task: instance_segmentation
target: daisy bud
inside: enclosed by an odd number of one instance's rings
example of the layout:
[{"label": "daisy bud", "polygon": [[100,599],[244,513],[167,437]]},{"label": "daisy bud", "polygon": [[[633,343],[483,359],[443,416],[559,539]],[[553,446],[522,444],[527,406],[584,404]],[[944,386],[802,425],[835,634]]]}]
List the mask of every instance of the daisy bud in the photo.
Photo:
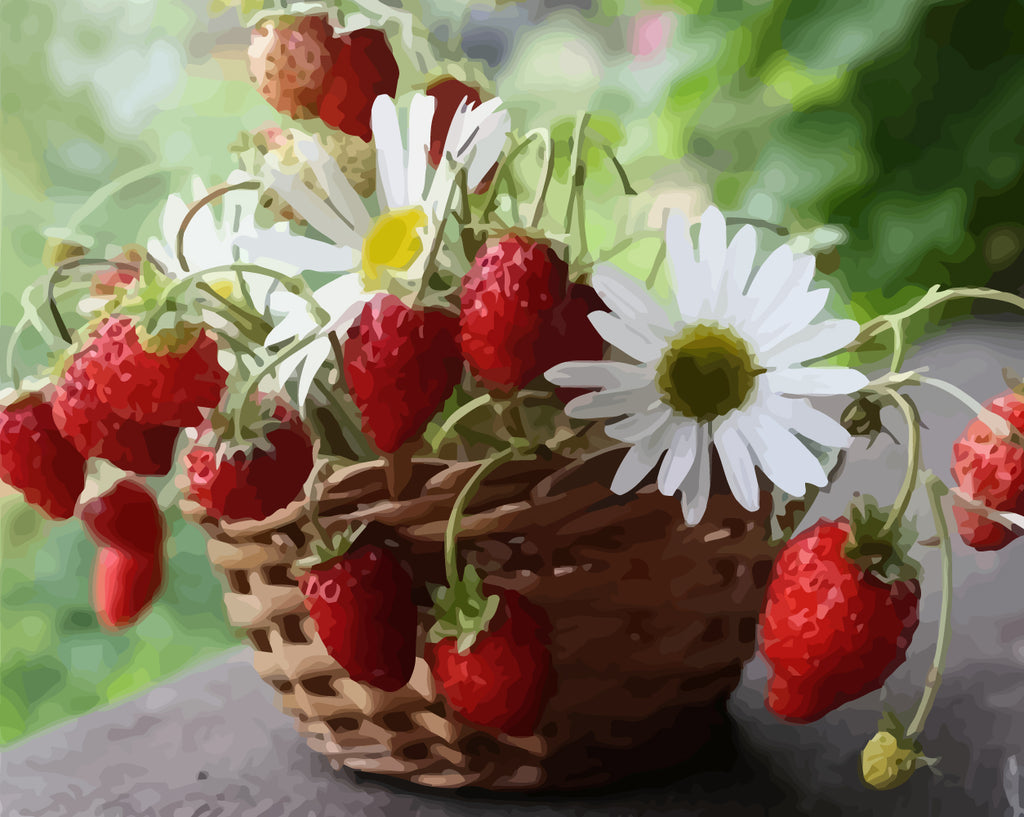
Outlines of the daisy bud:
[{"label": "daisy bud", "polygon": [[900,738],[891,732],[883,730],[879,732],[867,743],[861,754],[861,769],[862,777],[866,785],[877,790],[887,790],[895,788],[906,782],[920,766],[934,764],[934,760],[923,755],[920,744],[908,738]]}]

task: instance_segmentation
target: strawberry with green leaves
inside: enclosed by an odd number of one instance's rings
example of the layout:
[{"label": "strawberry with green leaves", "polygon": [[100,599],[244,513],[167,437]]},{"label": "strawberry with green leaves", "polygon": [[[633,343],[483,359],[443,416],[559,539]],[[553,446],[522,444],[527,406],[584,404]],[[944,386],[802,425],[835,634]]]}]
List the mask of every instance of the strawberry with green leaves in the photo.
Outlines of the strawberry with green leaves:
[{"label": "strawberry with green leaves", "polygon": [[904,555],[914,537],[909,529],[884,531],[886,515],[868,501],[851,509],[850,520],[821,520],[789,541],[780,552],[768,587],[765,606],[761,618],[761,651],[772,670],[766,696],[767,707],[785,720],[801,723],[814,721],[836,708],[881,687],[885,680],[904,662],[909,644],[918,624],[919,587],[916,566]]},{"label": "strawberry with green leaves", "polygon": [[516,591],[486,587],[471,566],[460,582],[437,590],[435,612],[437,622],[431,630],[426,650],[426,658],[438,687],[452,708],[468,722],[514,736],[528,736],[536,731],[548,701],[555,690],[556,680],[550,647],[552,627],[546,613]]},{"label": "strawberry with green leaves", "polygon": [[[260,419],[240,425],[235,417],[236,433],[224,432],[219,434],[211,426],[185,454],[186,473],[189,481],[188,498],[198,503],[215,519],[239,520],[244,519],[263,520],[300,497],[314,465],[313,445],[307,430],[296,412],[282,405],[271,408],[262,407]],[[229,430],[233,424],[228,418],[217,416],[215,426]]]},{"label": "strawberry with green leaves", "polygon": [[85,530],[99,547],[93,575],[93,593],[94,607],[101,623],[109,629],[118,630],[133,624],[151,604],[159,589],[163,578],[163,546],[166,535],[165,519],[151,492],[141,485],[129,480],[120,480],[107,492],[91,500],[82,507],[81,517]]},{"label": "strawberry with green leaves", "polygon": [[412,580],[391,549],[373,544],[352,545],[356,536],[350,532],[337,537],[330,548],[318,542],[314,547],[314,556],[295,565],[304,572],[299,585],[305,597],[305,605],[329,654],[354,680],[391,693],[404,686],[411,677],[416,657],[417,610],[413,600]]}]

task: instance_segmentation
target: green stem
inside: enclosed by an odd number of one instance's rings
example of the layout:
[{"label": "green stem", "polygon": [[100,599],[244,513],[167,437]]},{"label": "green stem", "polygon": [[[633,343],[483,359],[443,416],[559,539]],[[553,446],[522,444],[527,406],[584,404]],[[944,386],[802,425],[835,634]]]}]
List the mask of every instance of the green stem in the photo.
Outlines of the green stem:
[{"label": "green stem", "polygon": [[667,244],[663,240],[660,245],[650,272],[647,277],[645,284],[648,289],[652,289],[656,282],[658,273],[665,260],[667,252]]},{"label": "green stem", "polygon": [[282,362],[295,353],[299,352],[320,338],[318,333],[313,334],[294,340],[278,352],[249,379],[244,389],[238,394],[234,411],[240,422],[236,424],[236,429],[240,434],[244,424],[244,414],[258,388],[263,379],[274,372]]},{"label": "green stem", "polygon": [[472,412],[481,407],[489,404],[492,400],[492,396],[488,393],[474,399],[455,410],[445,421],[433,438],[430,443],[433,452],[437,453],[443,441],[459,422]]},{"label": "green stem", "polygon": [[496,453],[482,462],[459,494],[453,506],[446,529],[444,549],[445,569],[448,586],[454,588],[460,578],[457,561],[457,544],[459,529],[466,507],[479,488],[486,476],[495,469],[515,456],[517,449],[513,447]]},{"label": "green stem", "polygon": [[436,227],[428,253],[423,263],[423,271],[415,299],[421,302],[425,296],[429,285],[429,281],[436,271],[436,263],[443,241],[444,230],[453,205],[455,195],[461,184],[465,186],[465,177],[467,173],[466,168],[460,168],[455,175],[449,190],[444,212],[439,223]]},{"label": "green stem", "polygon": [[513,160],[526,150],[532,140],[543,136],[547,131],[538,128],[528,132],[525,136],[508,154],[502,163],[491,185],[491,194],[481,214],[481,222],[487,222],[492,214],[497,208],[497,200],[503,181],[509,188],[514,195],[515,190],[511,178],[511,167]]},{"label": "green stem", "polygon": [[942,602],[939,623],[939,628],[933,662],[928,673],[923,694],[917,710],[907,730],[907,737],[914,739],[921,733],[928,715],[934,704],[942,678],[952,628],[951,609],[953,590],[952,561],[952,547],[948,528],[942,506],[942,498],[949,490],[934,474],[928,473],[925,477],[925,485],[934,518],[942,556]]},{"label": "green stem", "polygon": [[57,286],[65,280],[68,271],[84,266],[108,266],[118,269],[137,270],[136,265],[120,262],[114,262],[107,259],[78,257],[66,260],[52,269],[48,278],[47,291],[47,297],[50,311],[59,335],[64,342],[70,345],[73,341],[70,333],[56,303],[55,291]]},{"label": "green stem", "polygon": [[920,455],[920,416],[914,403],[908,398],[893,389],[887,389],[888,396],[903,414],[908,428],[907,469],[903,483],[881,531],[882,536],[892,529],[906,513],[917,481]]},{"label": "green stem", "polygon": [[612,163],[619,176],[623,189],[625,195],[633,196],[637,195],[637,191],[632,186],[624,168],[619,161],[611,145],[607,144],[601,146]]},{"label": "green stem", "polygon": [[207,194],[195,202],[186,213],[178,229],[176,237],[176,256],[182,271],[188,273],[190,270],[184,254],[184,238],[186,230],[199,211],[209,204],[230,192],[241,190],[258,190],[261,184],[257,181],[253,180],[231,184],[225,184],[219,185],[210,190]]},{"label": "green stem", "polygon": [[530,226],[535,229],[539,226],[543,211],[546,196],[553,176],[554,166],[554,149],[552,137],[549,131],[544,131],[542,144],[544,158],[543,169],[538,188],[532,204],[532,216],[530,222]]},{"label": "green stem", "polygon": [[727,226],[746,225],[769,230],[780,236],[785,236],[789,234],[789,230],[785,227],[764,220],[739,217],[728,217],[726,221]]},{"label": "green stem", "polygon": [[217,292],[207,282],[198,282],[196,288],[213,298],[228,309],[235,318],[235,324],[247,338],[256,342],[262,342],[271,329],[270,324],[265,320],[250,313],[233,301]]},{"label": "green stem", "polygon": [[314,383],[326,400],[338,420],[345,442],[349,447],[356,460],[362,461],[370,458],[371,451],[357,423],[338,398],[330,386],[324,383],[319,379],[315,379]]},{"label": "green stem", "polygon": [[[570,162],[571,176],[571,185],[564,222],[566,234],[570,233],[574,210],[579,215],[579,209],[575,207],[576,200],[582,193],[581,189],[585,180],[585,166],[581,164],[583,136],[591,115],[587,112],[581,112],[577,115],[577,119],[572,140],[572,145]],[[584,227],[581,223],[580,228],[582,233]],[[586,241],[584,236],[581,241]]]},{"label": "green stem", "polygon": [[930,377],[917,373],[910,383],[930,386],[938,389],[955,398],[969,409],[998,436],[1018,442],[1022,441],[1018,432],[1003,418],[988,409],[976,399],[966,392],[953,384],[941,379]]}]

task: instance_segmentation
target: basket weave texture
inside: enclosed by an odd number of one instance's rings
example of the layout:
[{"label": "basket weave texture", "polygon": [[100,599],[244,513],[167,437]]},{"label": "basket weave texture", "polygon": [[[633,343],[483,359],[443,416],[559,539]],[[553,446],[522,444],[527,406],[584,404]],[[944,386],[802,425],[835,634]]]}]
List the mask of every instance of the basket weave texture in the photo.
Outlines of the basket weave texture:
[{"label": "basket weave texture", "polygon": [[[570,788],[607,783],[630,773],[666,767],[691,757],[722,722],[723,702],[739,681],[742,664],[753,654],[756,623],[774,556],[766,530],[772,503],[765,493],[758,513],[744,511],[725,490],[720,472],[713,475],[713,493],[704,520],[695,527],[684,526],[678,499],[664,497],[651,485],[625,497],[611,494],[607,487],[623,453],[612,449],[587,458],[509,462],[490,473],[466,511],[459,540],[461,557],[487,575],[491,585],[514,589],[545,609],[553,624],[551,651],[558,684],[535,735],[520,739],[478,728],[460,719],[437,692],[425,660],[418,658],[410,684],[391,694],[354,681],[326,654],[290,569],[295,560],[308,554],[315,531],[308,518],[309,503],[297,502],[263,522],[218,523],[189,502],[185,514],[207,531],[210,560],[227,577],[226,608],[231,623],[246,630],[255,648],[254,667],[279,692],[278,707],[295,717],[297,730],[338,769],[344,766],[436,787],[474,786],[492,789]],[[320,524],[330,533],[367,521],[366,540],[391,546],[413,576],[421,616],[420,643],[431,623],[428,583],[444,583],[443,537],[451,506],[478,463],[418,459],[400,500],[389,497],[383,462],[360,463],[331,472],[318,487]]]}]

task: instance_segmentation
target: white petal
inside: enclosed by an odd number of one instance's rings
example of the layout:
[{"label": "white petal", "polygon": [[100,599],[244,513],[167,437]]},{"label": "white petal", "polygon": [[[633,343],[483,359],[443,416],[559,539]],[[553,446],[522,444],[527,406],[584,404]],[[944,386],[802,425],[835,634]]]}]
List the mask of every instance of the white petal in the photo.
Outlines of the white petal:
[{"label": "white petal", "polygon": [[796,437],[770,415],[762,413],[757,415],[746,415],[739,420],[739,431],[750,442],[762,470],[769,479],[790,496],[803,496],[808,483],[823,487],[828,480],[820,463]]},{"label": "white petal", "polygon": [[406,159],[398,117],[397,109],[393,100],[386,95],[380,95],[374,101],[371,114],[371,124],[377,152],[378,183],[379,191],[383,198],[381,210],[392,210],[408,207],[410,203],[406,197],[405,173],[406,169]]},{"label": "white petal", "polygon": [[310,225],[336,244],[351,247],[362,247],[362,235],[354,230],[352,225],[339,218],[338,213],[324,200],[305,185],[299,175],[283,167],[273,154],[269,154],[265,157],[263,172],[266,183],[283,197]]},{"label": "white petal", "polygon": [[566,405],[565,411],[568,416],[580,419],[599,419],[652,411],[661,401],[656,389],[652,385],[643,388],[618,391],[606,391],[579,396]]},{"label": "white petal", "polygon": [[615,440],[628,443],[634,443],[658,430],[672,415],[671,409],[666,405],[662,405],[652,410],[631,415],[619,421],[605,425],[604,430],[605,434]]},{"label": "white petal", "polygon": [[787,398],[772,394],[766,404],[769,411],[774,415],[789,429],[812,441],[828,447],[847,448],[852,442],[852,437],[848,431],[834,419],[811,405],[809,401],[801,398]]},{"label": "white petal", "polygon": [[756,323],[776,309],[807,292],[814,270],[814,256],[799,255],[794,256],[788,245],[782,245],[771,254],[755,275],[748,290],[748,296],[755,305],[751,308],[750,317],[751,321]]},{"label": "white petal", "polygon": [[603,339],[635,360],[644,363],[659,360],[665,348],[664,338],[660,339],[652,334],[651,329],[638,322],[628,323],[606,312],[596,311],[588,314],[588,319]]},{"label": "white petal", "polygon": [[546,372],[544,377],[555,386],[572,388],[629,389],[639,389],[653,381],[653,374],[649,368],[627,363],[607,361],[572,361],[557,365]]},{"label": "white petal", "polygon": [[423,202],[426,190],[427,163],[430,144],[431,127],[436,105],[436,98],[423,94],[418,94],[413,97],[409,112],[408,143],[409,143],[407,177],[407,200],[411,205]]},{"label": "white petal", "polygon": [[726,223],[723,214],[715,206],[708,208],[702,216],[698,243],[701,263],[706,267],[709,275],[709,283],[711,290],[717,293],[721,285],[726,256]]},{"label": "white petal", "polygon": [[763,377],[767,386],[777,394],[786,394],[796,396],[818,396],[851,394],[864,387],[868,382],[868,378],[859,371],[843,367],[794,367],[766,373]]},{"label": "white petal", "polygon": [[295,151],[306,160],[328,198],[327,203],[340,219],[358,235],[365,235],[370,226],[370,219],[362,200],[342,171],[337,160],[330,155],[318,139],[303,137],[295,140]]},{"label": "white petal", "polygon": [[511,117],[507,111],[501,111],[491,119],[474,140],[472,148],[472,154],[467,165],[468,188],[473,191],[481,182],[486,175],[498,161],[507,143],[511,125]]},{"label": "white petal", "polygon": [[309,313],[296,311],[288,314],[277,323],[271,330],[264,341],[264,345],[269,347],[285,341],[300,337],[304,337],[314,332],[319,328],[316,322]]},{"label": "white petal", "polygon": [[259,230],[254,236],[240,236],[234,240],[243,255],[253,264],[270,267],[287,275],[296,275],[303,271],[332,272],[348,271],[358,267],[361,257],[360,251],[349,246],[340,246],[319,240],[293,234],[284,229]]},{"label": "white petal", "polygon": [[616,316],[627,321],[641,321],[657,328],[664,337],[672,332],[677,324],[639,281],[610,264],[598,264],[594,269],[591,279],[591,284],[600,297]]},{"label": "white petal", "polygon": [[836,319],[810,325],[788,337],[775,345],[761,351],[758,355],[759,362],[764,366],[770,368],[784,368],[793,364],[827,356],[842,348],[856,338],[860,331],[860,324],[853,320],[840,320]]},{"label": "white petal", "polygon": [[298,386],[298,401],[300,405],[304,404],[316,375],[331,354],[331,345],[328,337],[321,337],[314,341],[306,351],[306,358],[303,364]]},{"label": "white petal", "polygon": [[710,441],[702,430],[696,443],[697,459],[681,485],[683,516],[687,524],[691,526],[698,524],[704,516],[710,496]]},{"label": "white petal", "polygon": [[360,276],[352,273],[340,276],[315,290],[313,294],[318,304],[326,310],[333,320],[355,304],[360,304],[365,300],[366,294]]},{"label": "white petal", "polygon": [[683,421],[677,418],[674,433],[658,476],[659,491],[664,495],[671,496],[677,491],[694,464],[697,454],[698,443],[704,438],[698,423],[691,421]]},{"label": "white petal", "polygon": [[685,278],[691,275],[696,266],[690,232],[690,225],[688,219],[682,211],[673,209],[668,212],[666,219],[666,245],[667,257],[676,279]]},{"label": "white petal", "polygon": [[802,330],[812,323],[821,313],[827,301],[829,293],[828,288],[819,288],[786,300],[779,308],[755,322],[745,321],[742,329],[747,335],[757,340],[762,346],[779,342]]},{"label": "white petal", "polygon": [[719,455],[728,484],[732,493],[742,507],[749,511],[758,510],[760,499],[760,492],[754,464],[748,443],[739,432],[734,422],[725,421],[714,434],[714,443]]},{"label": "white petal", "polygon": [[665,451],[674,432],[674,426],[670,423],[659,427],[646,437],[640,440],[628,451],[614,477],[611,487],[612,493],[623,494],[633,489],[650,474]]}]

